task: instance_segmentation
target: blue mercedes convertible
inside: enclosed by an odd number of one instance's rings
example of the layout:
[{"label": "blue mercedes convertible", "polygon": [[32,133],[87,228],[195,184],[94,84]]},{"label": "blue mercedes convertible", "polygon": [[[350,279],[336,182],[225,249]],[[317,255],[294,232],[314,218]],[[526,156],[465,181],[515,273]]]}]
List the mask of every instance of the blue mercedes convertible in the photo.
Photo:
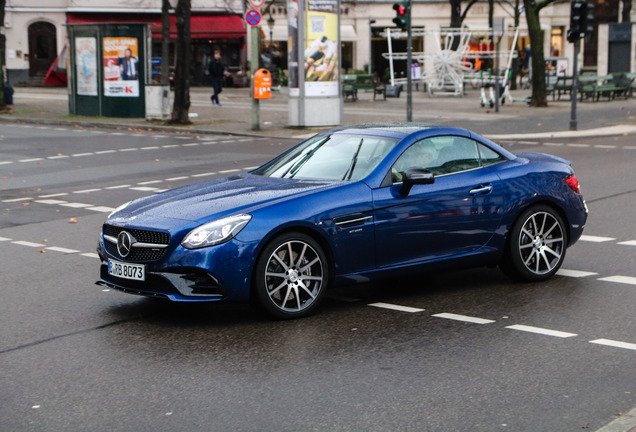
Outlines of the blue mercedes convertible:
[{"label": "blue mercedes convertible", "polygon": [[102,262],[98,284],[130,293],[186,301],[254,301],[275,318],[303,317],[315,310],[329,286],[430,270],[498,265],[509,277],[529,281],[543,281],[554,275],[563,264],[567,248],[580,238],[587,218],[587,208],[570,162],[557,157],[538,153],[512,153],[481,136],[464,129],[408,124],[357,125],[326,131],[304,141],[251,172],[182,187],[132,201],[116,209],[104,223],[97,250]]}]

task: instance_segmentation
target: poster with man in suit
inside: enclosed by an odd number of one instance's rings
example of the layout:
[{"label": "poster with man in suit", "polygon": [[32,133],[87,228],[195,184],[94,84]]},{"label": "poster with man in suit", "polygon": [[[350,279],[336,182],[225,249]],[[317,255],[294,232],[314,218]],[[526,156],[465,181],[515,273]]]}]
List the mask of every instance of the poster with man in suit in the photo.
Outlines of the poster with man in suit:
[{"label": "poster with man in suit", "polygon": [[138,39],[129,37],[103,37],[104,69],[104,92],[105,96],[116,97],[139,97],[139,69],[138,46]]}]

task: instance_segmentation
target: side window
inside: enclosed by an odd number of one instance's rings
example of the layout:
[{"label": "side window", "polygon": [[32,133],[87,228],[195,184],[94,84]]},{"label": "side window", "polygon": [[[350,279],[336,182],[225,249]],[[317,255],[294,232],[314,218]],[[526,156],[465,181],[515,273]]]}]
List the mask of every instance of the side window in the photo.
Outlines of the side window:
[{"label": "side window", "polygon": [[[437,167],[433,174],[448,174],[476,168],[480,166],[480,158],[476,142],[468,138],[454,136],[450,142],[445,142],[441,144],[438,150],[438,156],[436,162]],[[449,137],[444,137],[448,139]]]},{"label": "side window", "polygon": [[505,160],[503,156],[486,146],[481,144],[478,144],[479,151],[481,159],[482,166],[486,166],[501,162]]},{"label": "side window", "polygon": [[471,139],[457,136],[440,136],[429,138],[416,142],[403,153],[395,163],[391,171],[392,180],[393,184],[401,183],[403,172],[410,168],[418,168],[427,169],[437,176],[459,172],[494,164],[506,159],[493,150]]}]

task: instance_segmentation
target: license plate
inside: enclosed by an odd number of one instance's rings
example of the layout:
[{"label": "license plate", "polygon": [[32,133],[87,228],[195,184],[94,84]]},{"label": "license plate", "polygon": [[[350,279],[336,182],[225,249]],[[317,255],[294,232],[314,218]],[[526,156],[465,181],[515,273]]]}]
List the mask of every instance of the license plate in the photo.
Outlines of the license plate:
[{"label": "license plate", "polygon": [[109,259],[108,262],[108,273],[113,276],[121,278],[133,280],[144,281],[145,279],[145,265],[137,264],[133,264],[125,263]]}]

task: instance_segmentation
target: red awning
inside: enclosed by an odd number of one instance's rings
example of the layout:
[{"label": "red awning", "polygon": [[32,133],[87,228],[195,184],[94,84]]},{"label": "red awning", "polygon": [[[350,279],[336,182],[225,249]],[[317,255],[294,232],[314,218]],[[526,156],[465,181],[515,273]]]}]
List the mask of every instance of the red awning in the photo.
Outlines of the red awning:
[{"label": "red awning", "polygon": [[[245,36],[245,30],[242,18],[238,15],[191,15],[191,39],[219,38],[239,38]],[[154,38],[161,38],[161,14],[128,14],[106,13],[67,13],[67,24],[113,23],[147,23],[151,24],[151,33]],[[176,16],[170,14],[170,32],[171,38],[176,38]]]}]

